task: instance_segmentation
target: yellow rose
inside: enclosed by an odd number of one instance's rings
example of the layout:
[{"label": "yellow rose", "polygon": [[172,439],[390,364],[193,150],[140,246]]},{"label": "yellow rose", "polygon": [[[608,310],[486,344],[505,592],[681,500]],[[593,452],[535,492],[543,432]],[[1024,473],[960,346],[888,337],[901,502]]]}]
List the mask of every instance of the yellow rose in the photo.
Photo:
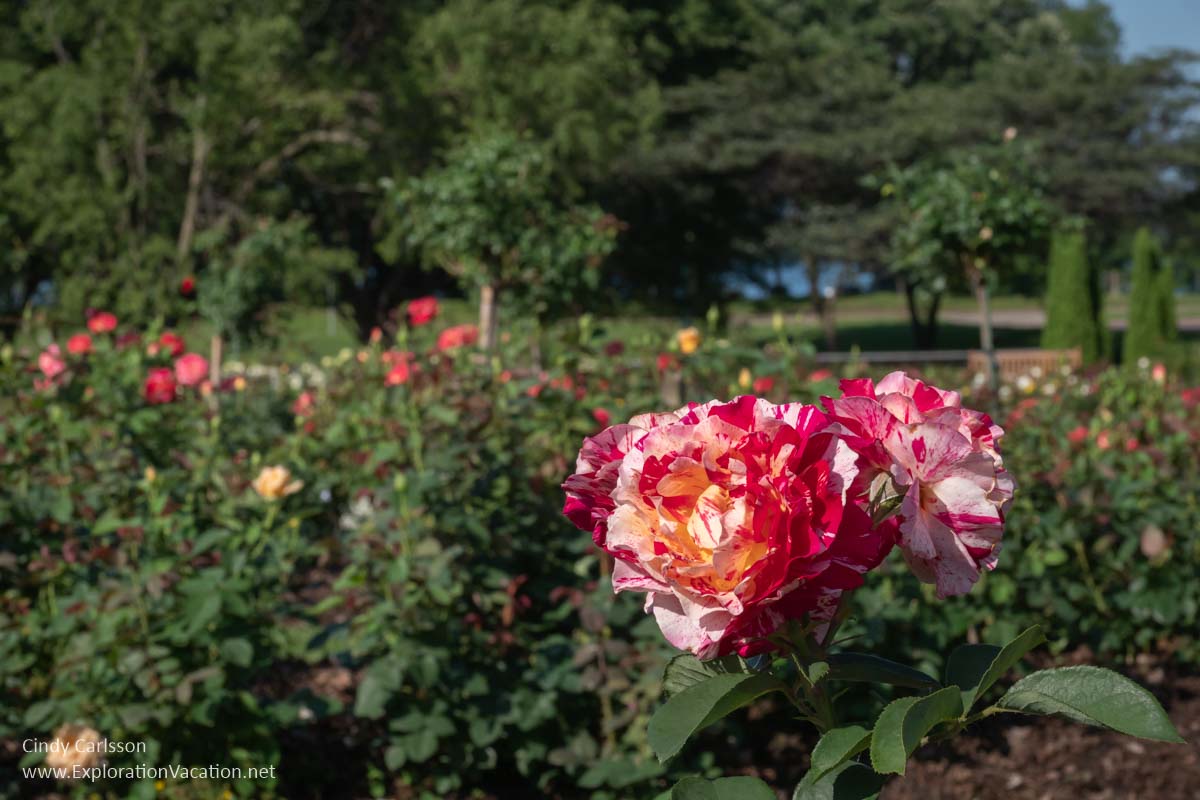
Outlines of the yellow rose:
[{"label": "yellow rose", "polygon": [[751,371],[747,368],[742,368],[738,377],[738,384],[743,389],[749,389],[753,380]]},{"label": "yellow rose", "polygon": [[303,487],[303,481],[293,479],[288,467],[277,465],[263,468],[252,483],[254,490],[265,500],[274,501],[295,493]]},{"label": "yellow rose", "polygon": [[688,355],[696,351],[699,347],[702,341],[702,336],[698,329],[694,327],[689,327],[679,331],[676,336],[679,349],[683,354]]}]

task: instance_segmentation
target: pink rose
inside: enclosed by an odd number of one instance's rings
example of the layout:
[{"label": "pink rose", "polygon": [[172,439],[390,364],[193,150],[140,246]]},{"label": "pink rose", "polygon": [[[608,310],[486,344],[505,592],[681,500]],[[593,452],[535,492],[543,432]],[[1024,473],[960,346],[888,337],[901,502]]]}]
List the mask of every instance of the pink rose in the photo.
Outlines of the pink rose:
[{"label": "pink rose", "polygon": [[143,397],[149,404],[163,404],[172,402],[175,398],[177,386],[175,377],[171,369],[159,367],[151,369],[148,374],[143,387]]},{"label": "pink rose", "polygon": [[922,581],[936,584],[939,598],[966,593],[979,578],[980,569],[993,569],[997,561],[1005,515],[1015,488],[996,447],[1004,431],[985,414],[961,407],[961,397],[955,392],[941,390],[895,371],[875,385],[868,379],[842,380],[843,397],[822,399],[830,416],[845,430],[847,442],[859,453],[857,489],[874,499],[882,495],[901,498],[898,516],[901,548],[907,562]]},{"label": "pink rose", "polygon": [[117,325],[117,318],[110,312],[103,311],[93,314],[88,320],[87,325],[90,331],[97,334],[109,332],[115,329]]},{"label": "pink rose", "polygon": [[564,484],[567,496],[564,513],[615,558],[613,590],[647,592],[646,607],[671,643],[706,659],[733,652],[747,655],[772,649],[764,638],[792,618],[831,619],[843,591],[860,586],[862,574],[880,562],[893,544],[885,529],[873,530],[868,516],[847,499],[857,473],[856,454],[829,429],[829,420],[816,407],[792,404],[778,406],[747,395],[731,401],[692,405],[673,413],[640,415],[585,440],[575,472]]},{"label": "pink rose", "polygon": [[316,402],[315,396],[309,391],[304,391],[299,394],[291,408],[293,415],[299,417],[307,417],[314,413]]},{"label": "pink rose", "polygon": [[209,365],[207,359],[197,353],[186,353],[176,360],[174,366],[174,375],[179,384],[186,386],[194,386],[200,384],[209,374]]},{"label": "pink rose", "polygon": [[66,371],[66,364],[62,357],[61,350],[57,343],[52,343],[38,356],[38,366],[48,381],[53,382]]}]

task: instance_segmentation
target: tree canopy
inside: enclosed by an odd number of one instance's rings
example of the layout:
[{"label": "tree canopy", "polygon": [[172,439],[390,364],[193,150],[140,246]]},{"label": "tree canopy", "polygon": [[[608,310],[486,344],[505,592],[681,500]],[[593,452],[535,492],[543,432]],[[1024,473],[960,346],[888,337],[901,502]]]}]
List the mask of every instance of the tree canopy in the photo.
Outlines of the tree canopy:
[{"label": "tree canopy", "polygon": [[[1032,165],[1055,209],[1096,223],[1097,247],[1109,263],[1123,263],[1120,242],[1140,223],[1155,222],[1171,246],[1193,247],[1199,161],[1196,82],[1188,78],[1189,52],[1122,57],[1119,28],[1101,1],[1078,6],[1057,0],[984,0],[967,4],[913,0],[669,0],[651,5],[613,0],[466,0],[308,5],[295,0],[261,2],[4,0],[0,6],[13,23],[0,32],[0,310],[10,322],[28,303],[55,300],[55,312],[75,319],[83,306],[104,304],[132,317],[175,313],[177,279],[194,273],[201,283],[237,262],[257,271],[262,303],[280,297],[337,303],[365,335],[403,297],[434,290],[468,291],[427,249],[389,249],[389,190],[446,167],[458,147],[496,133],[538,143],[559,207],[594,205],[623,223],[603,281],[620,295],[700,309],[723,293],[731,274],[761,281],[781,261],[838,262],[886,275],[898,219],[876,189],[878,176],[934,156],[987,149],[1007,127],[1032,144]],[[272,259],[247,261],[247,241],[271,242]]]}]

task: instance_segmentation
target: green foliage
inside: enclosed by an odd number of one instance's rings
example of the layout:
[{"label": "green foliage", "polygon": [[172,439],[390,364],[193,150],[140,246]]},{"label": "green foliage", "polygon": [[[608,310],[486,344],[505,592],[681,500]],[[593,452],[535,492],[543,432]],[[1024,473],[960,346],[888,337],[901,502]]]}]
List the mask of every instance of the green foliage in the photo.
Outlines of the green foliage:
[{"label": "green foliage", "polygon": [[1146,739],[1178,743],[1184,742],[1154,696],[1139,685],[1112,671],[1090,666],[1074,666],[1035,672],[1018,681],[997,703],[998,708],[1028,713],[1060,715],[1077,722],[1105,727],[1129,735]]},{"label": "green foliage", "polygon": [[[772,638],[783,650],[763,659],[756,677],[784,681],[782,690],[803,718],[815,723],[823,734],[811,753],[809,770],[797,786],[793,798],[848,800],[875,797],[888,774],[904,775],[908,759],[922,744],[956,735],[972,722],[999,712],[1060,715],[1085,724],[1097,725],[1138,737],[1178,743],[1184,742],[1162,708],[1149,692],[1120,674],[1096,667],[1080,666],[1034,672],[1015,683],[997,704],[972,715],[971,706],[988,687],[1013,668],[1023,655],[1046,638],[1036,625],[1001,647],[963,645],[951,657],[947,686],[894,699],[883,708],[870,729],[860,723],[833,727],[828,720],[811,717],[810,710],[823,707],[822,718],[835,713],[827,700],[828,686],[805,679],[805,664],[815,658],[832,660],[839,654],[827,652],[827,642],[797,628]],[[651,729],[686,717],[704,715],[705,725],[737,708],[737,704],[714,705],[714,700],[724,696],[731,684],[730,675],[714,675],[674,696],[651,719]],[[673,791],[689,797],[703,786],[697,779],[684,779]],[[697,730],[687,725],[677,731],[686,740]],[[856,758],[868,750],[870,767]],[[685,707],[689,698],[693,700],[690,713]]]},{"label": "green foliage", "polygon": [[1080,348],[1084,363],[1094,363],[1105,353],[1102,343],[1108,332],[1103,330],[1098,293],[1093,290],[1095,279],[1088,265],[1084,235],[1081,230],[1056,229],[1051,239],[1045,308],[1047,317],[1041,340],[1042,347],[1053,349]]},{"label": "green foliage", "polygon": [[478,290],[488,286],[509,298],[518,313],[544,316],[559,314],[577,298],[594,291],[600,282],[600,262],[614,247],[618,224],[595,205],[564,205],[565,191],[541,148],[528,140],[503,133],[467,142],[449,154],[445,165],[402,185],[386,184],[393,203],[387,219],[390,231],[386,244],[393,257],[407,251],[420,253],[429,263],[444,267],[467,288]]},{"label": "green foliage", "polygon": [[996,274],[1003,277],[1019,266],[1019,256],[1036,252],[1044,240],[1052,215],[1039,180],[1031,168],[1028,149],[1016,141],[1007,142],[989,152],[968,152],[954,155],[944,163],[922,162],[906,169],[893,169],[882,193],[898,203],[902,220],[894,233],[895,270],[913,284],[927,287],[931,293],[963,284],[971,273]]},{"label": "green foliage", "polygon": [[1168,343],[1175,339],[1174,284],[1172,271],[1164,261],[1160,247],[1148,229],[1140,228],[1135,236],[1133,246],[1133,263],[1131,280],[1129,322],[1124,341],[1123,361],[1132,364],[1143,358],[1164,358]]}]

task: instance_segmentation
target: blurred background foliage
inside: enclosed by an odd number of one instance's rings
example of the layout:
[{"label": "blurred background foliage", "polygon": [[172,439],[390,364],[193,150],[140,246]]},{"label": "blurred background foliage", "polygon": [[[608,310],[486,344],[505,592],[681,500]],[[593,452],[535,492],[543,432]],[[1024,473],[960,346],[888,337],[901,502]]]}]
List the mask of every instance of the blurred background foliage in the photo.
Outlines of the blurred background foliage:
[{"label": "blurred background foliage", "polygon": [[[76,320],[87,306],[110,308],[133,322],[175,313],[177,280],[195,274],[201,285],[231,268],[257,272],[241,328],[273,301],[334,309],[363,339],[404,296],[474,291],[429,248],[394,248],[395,205],[389,188],[431,181],[470,150],[507,135],[533,147],[553,189],[545,198],[569,225],[571,207],[598,208],[621,222],[615,247],[587,300],[592,309],[637,301],[660,310],[702,309],[730,294],[731,278],[779,294],[779,265],[804,262],[812,276],[834,263],[892,284],[913,262],[913,251],[898,249],[904,210],[878,190],[889,169],[925,171],[987,155],[1008,128],[1018,132],[1028,164],[1055,215],[1085,221],[1098,267],[1127,265],[1131,232],[1146,223],[1182,263],[1177,279],[1194,284],[1200,153],[1191,52],[1122,55],[1119,29],[1104,3],[1021,0],[928,3],[915,0],[676,0],[648,5],[607,0],[475,0],[341,3],[54,0],[9,1],[0,40],[0,314],[9,332],[29,305],[49,305],[55,319]],[[1041,292],[1044,244],[1030,269],[1000,275],[995,291]],[[531,252],[525,268],[556,270]]]}]

